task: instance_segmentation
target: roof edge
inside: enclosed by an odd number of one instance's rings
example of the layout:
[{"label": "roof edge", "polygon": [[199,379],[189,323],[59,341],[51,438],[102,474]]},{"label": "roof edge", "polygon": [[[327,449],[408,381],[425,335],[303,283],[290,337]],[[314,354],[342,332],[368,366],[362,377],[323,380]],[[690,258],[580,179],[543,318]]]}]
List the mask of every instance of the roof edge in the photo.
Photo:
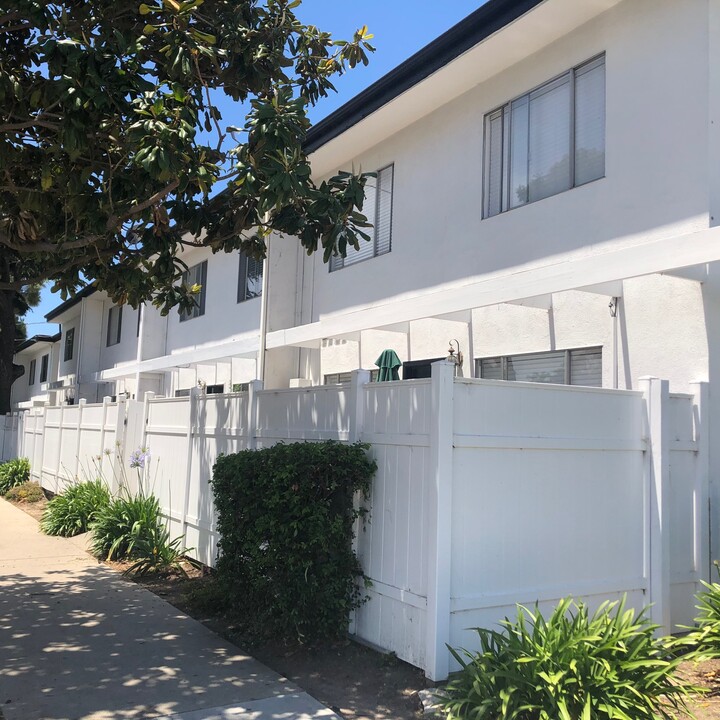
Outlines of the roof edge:
[{"label": "roof edge", "polygon": [[47,322],[51,321],[80,302],[83,298],[88,297],[97,291],[97,288],[91,285],[88,285],[83,288],[74,295],[56,307],[44,316]]},{"label": "roof edge", "polygon": [[464,53],[545,1],[541,0],[490,0],[479,8],[315,125],[308,131],[304,145],[305,150],[309,155],[385,105]]},{"label": "roof edge", "polygon": [[18,353],[38,343],[43,342],[53,343],[59,341],[61,337],[61,333],[57,333],[54,335],[36,335],[21,342],[15,349],[15,353]]}]

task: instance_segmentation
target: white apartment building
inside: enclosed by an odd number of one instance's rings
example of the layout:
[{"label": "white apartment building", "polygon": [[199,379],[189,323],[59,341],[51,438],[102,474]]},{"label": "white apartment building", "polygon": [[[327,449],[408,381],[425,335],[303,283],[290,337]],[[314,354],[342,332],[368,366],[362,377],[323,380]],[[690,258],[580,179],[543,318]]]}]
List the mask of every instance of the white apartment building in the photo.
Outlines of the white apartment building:
[{"label": "white apartment building", "polygon": [[[114,308],[102,293],[85,290],[47,315],[62,324],[61,346],[73,332],[77,352],[57,367],[67,398],[95,399],[120,392],[182,394],[198,384],[209,392],[230,392],[259,376],[269,388],[343,381],[355,367],[371,368],[383,349],[394,349],[404,364],[400,377],[423,377],[432,361],[448,355],[449,341],[465,358],[458,372],[466,376],[634,388],[640,376],[668,377],[673,391],[683,392],[693,380],[715,380],[720,370],[719,264],[720,163],[720,8],[715,0],[492,0],[313,128],[306,141],[317,180],[351,168],[379,173],[368,187],[365,211],[375,224],[373,241],[326,266],[319,254],[308,257],[291,237],[272,237],[265,269],[241,256],[194,249],[182,257],[203,289],[195,313],[162,317],[153,309]],[[720,417],[720,394],[714,394],[713,415]]]}]

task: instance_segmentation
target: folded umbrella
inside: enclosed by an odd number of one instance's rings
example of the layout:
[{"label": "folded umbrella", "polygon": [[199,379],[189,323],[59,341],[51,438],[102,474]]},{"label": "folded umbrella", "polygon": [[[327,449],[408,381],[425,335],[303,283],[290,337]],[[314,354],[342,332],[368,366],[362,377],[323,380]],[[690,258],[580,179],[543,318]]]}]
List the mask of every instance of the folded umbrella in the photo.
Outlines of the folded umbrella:
[{"label": "folded umbrella", "polygon": [[381,353],[380,357],[375,361],[375,365],[379,368],[378,382],[400,380],[398,370],[403,365],[394,350],[388,349]]}]

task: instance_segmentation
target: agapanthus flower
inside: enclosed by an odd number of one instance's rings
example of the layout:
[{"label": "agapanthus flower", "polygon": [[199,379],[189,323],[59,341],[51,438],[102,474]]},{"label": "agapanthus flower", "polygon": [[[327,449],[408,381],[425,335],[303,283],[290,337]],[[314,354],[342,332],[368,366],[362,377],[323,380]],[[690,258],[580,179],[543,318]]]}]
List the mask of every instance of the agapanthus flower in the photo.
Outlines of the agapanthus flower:
[{"label": "agapanthus flower", "polygon": [[139,448],[131,453],[130,460],[130,467],[144,469],[146,464],[150,459],[150,453],[148,448]]}]

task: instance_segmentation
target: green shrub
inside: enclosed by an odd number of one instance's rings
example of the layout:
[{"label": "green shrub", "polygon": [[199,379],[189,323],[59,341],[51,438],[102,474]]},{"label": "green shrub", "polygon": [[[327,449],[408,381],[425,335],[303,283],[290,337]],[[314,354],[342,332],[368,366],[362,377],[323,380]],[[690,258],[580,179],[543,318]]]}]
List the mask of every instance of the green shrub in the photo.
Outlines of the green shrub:
[{"label": "green shrub", "polygon": [[4,463],[0,465],[0,496],[4,496],[9,490],[28,481],[30,474],[30,464],[28,458],[17,458]]},{"label": "green shrub", "polygon": [[45,498],[44,490],[35,482],[27,482],[12,488],[5,494],[5,498],[10,501],[29,503],[35,503],[40,501]]},{"label": "green shrub", "polygon": [[262,637],[270,636],[311,641],[341,636],[346,632],[350,613],[362,600],[357,581],[363,572],[352,549],[353,523],[365,512],[352,506],[357,491],[367,494],[377,464],[367,457],[368,446],[360,444],[347,446],[336,442],[279,445],[258,451],[246,451],[218,458],[213,471],[213,486],[220,538],[217,571],[218,583],[224,588],[236,617],[241,618],[247,635]]},{"label": "green shrub", "polygon": [[183,565],[183,561],[197,567],[201,564],[184,556],[189,550],[184,548],[182,535],[170,541],[169,531],[164,525],[158,524],[155,528],[151,528],[147,534],[139,536],[134,544],[133,551],[134,556],[139,558],[124,574],[142,577],[150,573],[164,574],[174,571],[188,577],[187,572]]},{"label": "green shrub", "polygon": [[61,494],[56,496],[50,500],[44,512],[40,522],[40,530],[49,535],[71,537],[87,531],[94,520],[110,504],[110,493],[102,479],[75,483],[71,485]]},{"label": "green shrub", "polygon": [[[694,658],[700,660],[720,658],[720,584],[702,582],[705,589],[696,595],[698,615],[695,619],[697,627],[687,635],[678,639],[677,643],[679,647],[690,650]],[[720,571],[717,560],[714,566]]]},{"label": "green shrub", "polygon": [[91,550],[99,559],[120,560],[137,558],[142,548],[148,548],[141,543],[155,536],[162,523],[159,501],[154,495],[147,495],[141,492],[135,495],[124,494],[115,498],[97,514],[92,526]]},{"label": "green shrub", "polygon": [[672,657],[667,640],[654,638],[655,628],[641,611],[625,610],[624,603],[605,603],[590,617],[586,606],[568,599],[561,601],[547,622],[536,608],[534,613],[520,606],[517,621],[504,620],[502,632],[478,628],[480,652],[451,651],[463,669],[448,685],[442,703],[449,719],[499,720],[603,720],[618,718],[626,720],[651,720],[675,717],[674,711],[684,711],[687,696],[695,689],[681,683],[673,677],[681,658]]}]

